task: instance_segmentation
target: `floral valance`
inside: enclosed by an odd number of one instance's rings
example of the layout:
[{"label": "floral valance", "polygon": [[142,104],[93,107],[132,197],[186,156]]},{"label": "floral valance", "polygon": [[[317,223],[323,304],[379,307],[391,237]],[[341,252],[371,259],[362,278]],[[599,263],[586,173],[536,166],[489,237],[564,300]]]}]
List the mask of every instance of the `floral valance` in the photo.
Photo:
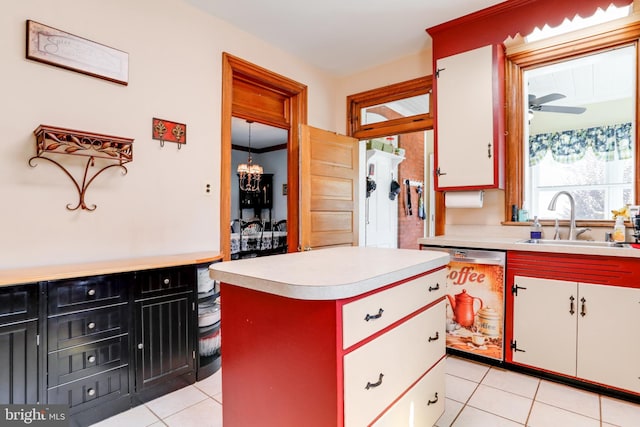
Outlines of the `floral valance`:
[{"label": "floral valance", "polygon": [[632,134],[632,123],[627,123],[613,125],[532,135],[529,139],[529,166],[537,165],[550,150],[554,160],[560,163],[573,163],[583,158],[588,149],[592,150],[598,159],[604,161],[613,161],[616,157],[616,151],[619,159],[629,159],[633,157]]}]

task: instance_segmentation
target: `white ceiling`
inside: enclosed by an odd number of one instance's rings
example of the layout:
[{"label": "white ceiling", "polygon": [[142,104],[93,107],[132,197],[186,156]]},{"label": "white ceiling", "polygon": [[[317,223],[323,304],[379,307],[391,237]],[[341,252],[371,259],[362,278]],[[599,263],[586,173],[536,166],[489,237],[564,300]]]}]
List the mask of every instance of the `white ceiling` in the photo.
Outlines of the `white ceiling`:
[{"label": "white ceiling", "polygon": [[[286,144],[288,139],[288,132],[287,130],[255,122],[250,124],[251,130],[251,148],[257,150],[277,145]],[[232,144],[245,147],[249,147],[249,124],[246,120],[235,117],[232,117]]]},{"label": "white ceiling", "polygon": [[282,0],[184,0],[207,12],[317,67],[337,76],[345,76],[401,58],[430,48],[431,40],[425,29],[500,3],[505,0]]},{"label": "white ceiling", "polygon": [[[399,59],[431,48],[431,39],[425,29],[502,2],[503,0],[320,0],[313,1],[295,0],[184,0],[203,10],[327,72],[337,76],[345,76]],[[288,132],[253,122],[252,127],[252,147],[258,149],[286,142]],[[234,119],[232,126],[232,144],[248,146],[248,126],[244,120]]]}]

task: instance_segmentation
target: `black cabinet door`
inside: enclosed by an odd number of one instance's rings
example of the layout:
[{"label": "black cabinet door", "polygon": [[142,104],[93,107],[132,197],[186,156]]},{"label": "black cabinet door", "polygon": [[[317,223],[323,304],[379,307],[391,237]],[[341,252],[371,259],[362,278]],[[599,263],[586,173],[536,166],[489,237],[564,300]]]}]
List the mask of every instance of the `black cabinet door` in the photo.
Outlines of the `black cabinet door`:
[{"label": "black cabinet door", "polygon": [[0,326],[0,374],[0,404],[34,404],[38,402],[38,347],[37,343],[38,321],[34,320],[10,325]]},{"label": "black cabinet door", "polygon": [[0,287],[0,404],[30,404],[39,402],[39,364],[38,335],[39,289],[37,284],[30,284],[26,285]]},{"label": "black cabinet door", "polygon": [[[194,315],[194,291],[137,301],[135,305],[136,317],[136,340],[135,344],[136,360],[136,391],[140,392],[157,386],[161,389],[166,388],[177,388],[170,385],[181,376],[185,374],[195,378]],[[186,383],[192,383],[194,379],[189,379]]]}]

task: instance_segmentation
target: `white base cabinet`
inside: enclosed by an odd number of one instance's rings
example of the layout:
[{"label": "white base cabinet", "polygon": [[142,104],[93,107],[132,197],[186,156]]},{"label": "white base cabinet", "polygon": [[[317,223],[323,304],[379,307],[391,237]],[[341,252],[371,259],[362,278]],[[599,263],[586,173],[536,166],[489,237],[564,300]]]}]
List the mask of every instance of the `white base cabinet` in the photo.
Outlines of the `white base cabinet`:
[{"label": "white base cabinet", "polygon": [[514,297],[513,322],[512,358],[514,362],[633,392],[640,393],[640,340],[636,329],[640,322],[640,289],[518,276],[514,276],[514,283],[517,293]]},{"label": "white base cabinet", "polygon": [[376,427],[423,426],[433,426],[444,412],[445,398],[445,360],[443,359],[436,365],[381,417],[371,426]]}]

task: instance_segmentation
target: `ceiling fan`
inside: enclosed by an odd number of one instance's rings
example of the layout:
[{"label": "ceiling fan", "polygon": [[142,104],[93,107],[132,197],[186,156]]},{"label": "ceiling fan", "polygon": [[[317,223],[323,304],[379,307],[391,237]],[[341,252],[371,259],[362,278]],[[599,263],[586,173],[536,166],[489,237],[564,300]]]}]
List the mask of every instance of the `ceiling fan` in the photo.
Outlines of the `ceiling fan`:
[{"label": "ceiling fan", "polygon": [[529,112],[532,113],[537,111],[546,112],[576,114],[581,114],[585,112],[587,108],[581,107],[565,106],[547,105],[543,105],[566,97],[565,95],[558,93],[552,93],[538,98],[535,95],[529,94],[528,98],[529,104]]}]

